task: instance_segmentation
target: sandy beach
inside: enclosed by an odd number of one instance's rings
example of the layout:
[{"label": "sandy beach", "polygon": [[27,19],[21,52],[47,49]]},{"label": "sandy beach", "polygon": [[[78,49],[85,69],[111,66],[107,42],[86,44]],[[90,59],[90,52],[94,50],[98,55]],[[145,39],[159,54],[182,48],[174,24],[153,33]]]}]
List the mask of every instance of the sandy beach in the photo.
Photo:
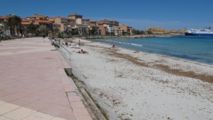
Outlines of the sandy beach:
[{"label": "sandy beach", "polygon": [[[110,120],[213,120],[213,66],[211,65],[195,62],[177,58],[142,52],[138,52],[131,50],[116,47],[114,48],[110,45],[96,42],[92,42],[77,38],[72,40],[71,46],[60,48],[60,50],[70,63],[75,76],[84,83],[90,93],[94,99],[105,112]],[[87,51],[86,54],[79,53],[80,49]],[[78,47],[79,40],[81,41],[81,45]]]}]

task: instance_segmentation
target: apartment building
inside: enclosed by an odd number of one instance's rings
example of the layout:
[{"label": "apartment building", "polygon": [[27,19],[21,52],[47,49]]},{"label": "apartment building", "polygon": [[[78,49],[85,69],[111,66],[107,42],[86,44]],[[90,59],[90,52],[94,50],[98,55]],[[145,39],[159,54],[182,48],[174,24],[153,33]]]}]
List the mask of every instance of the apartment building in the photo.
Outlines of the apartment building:
[{"label": "apartment building", "polygon": [[100,34],[104,36],[107,35],[116,35],[117,34],[116,30],[117,31],[119,24],[119,22],[111,20],[103,19],[105,20],[102,20],[98,21],[98,25]]},{"label": "apartment building", "polygon": [[76,25],[82,25],[83,23],[83,16],[75,13],[74,14],[70,14],[68,17],[68,19],[73,20],[74,20]]},{"label": "apartment building", "polygon": [[60,32],[64,32],[67,28],[69,24],[69,22],[68,18],[62,17],[53,17],[51,18],[50,19],[50,20],[53,24],[55,26],[59,29]]},{"label": "apartment building", "polygon": [[121,35],[132,35],[133,33],[133,28],[128,26],[128,25],[123,24],[119,24],[118,34]]},{"label": "apartment building", "polygon": [[53,22],[49,20],[49,18],[50,17],[37,14],[32,15],[34,16],[28,17],[27,17],[23,19],[22,20],[21,24],[24,26],[27,26],[31,24],[38,25],[48,25],[49,26],[53,24]]}]

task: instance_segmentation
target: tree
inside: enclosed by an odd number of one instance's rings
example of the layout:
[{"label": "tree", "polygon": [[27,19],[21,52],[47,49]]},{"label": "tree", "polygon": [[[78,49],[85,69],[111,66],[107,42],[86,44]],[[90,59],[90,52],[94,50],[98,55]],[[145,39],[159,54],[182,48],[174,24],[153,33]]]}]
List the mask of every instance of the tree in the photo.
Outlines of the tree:
[{"label": "tree", "polygon": [[89,29],[89,35],[98,35],[98,27],[91,27],[93,28]]},{"label": "tree", "polygon": [[142,30],[133,29],[132,33],[133,31],[133,34],[138,35],[145,34],[146,32]]},{"label": "tree", "polygon": [[8,18],[8,21],[7,25],[9,26],[10,32],[11,35],[14,36],[21,34],[21,18],[19,16],[13,15]]},{"label": "tree", "polygon": [[74,28],[75,29],[71,29],[71,34],[74,35],[79,35],[79,33],[78,29]]},{"label": "tree", "polygon": [[4,25],[0,23],[0,34],[3,33],[4,29]]},{"label": "tree", "polygon": [[53,26],[52,28],[52,32],[53,36],[58,36],[58,35],[60,31],[58,27],[57,26]]},{"label": "tree", "polygon": [[64,32],[68,37],[72,37],[72,28],[68,27]]},{"label": "tree", "polygon": [[74,35],[79,35],[79,32],[77,28],[73,28],[69,27],[65,30],[65,33],[69,36],[67,37],[72,37]]},{"label": "tree", "polygon": [[35,25],[31,23],[28,27],[27,25],[26,32],[28,33],[35,34],[37,30],[38,26]]},{"label": "tree", "polygon": [[43,35],[41,36],[46,35],[44,36],[48,35],[49,30],[47,26],[45,25],[40,25],[37,30],[37,34],[39,35]]}]

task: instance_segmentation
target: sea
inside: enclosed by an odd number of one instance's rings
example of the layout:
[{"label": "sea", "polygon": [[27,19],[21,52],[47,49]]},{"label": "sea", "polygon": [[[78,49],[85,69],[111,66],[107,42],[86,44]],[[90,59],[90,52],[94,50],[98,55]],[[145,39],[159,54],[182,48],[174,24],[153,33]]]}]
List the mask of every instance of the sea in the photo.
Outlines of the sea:
[{"label": "sea", "polygon": [[213,65],[213,37],[204,37],[186,36],[180,36],[176,37],[167,37],[147,38],[123,38],[103,39],[99,39],[95,41],[97,41],[107,43],[112,45],[113,44],[117,46],[138,51],[143,51],[145,52],[159,54],[164,55],[181,58],[194,61],[205,63]]}]

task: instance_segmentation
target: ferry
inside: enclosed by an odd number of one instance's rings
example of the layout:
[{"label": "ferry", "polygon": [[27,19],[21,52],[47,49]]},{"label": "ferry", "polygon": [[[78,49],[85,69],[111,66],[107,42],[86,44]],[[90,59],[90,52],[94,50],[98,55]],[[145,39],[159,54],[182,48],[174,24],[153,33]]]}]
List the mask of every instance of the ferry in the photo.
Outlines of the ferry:
[{"label": "ferry", "polygon": [[212,36],[213,38],[213,30],[211,28],[208,28],[204,29],[194,29],[186,30],[188,31],[184,34],[187,36]]}]

